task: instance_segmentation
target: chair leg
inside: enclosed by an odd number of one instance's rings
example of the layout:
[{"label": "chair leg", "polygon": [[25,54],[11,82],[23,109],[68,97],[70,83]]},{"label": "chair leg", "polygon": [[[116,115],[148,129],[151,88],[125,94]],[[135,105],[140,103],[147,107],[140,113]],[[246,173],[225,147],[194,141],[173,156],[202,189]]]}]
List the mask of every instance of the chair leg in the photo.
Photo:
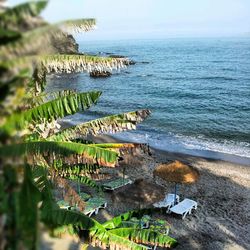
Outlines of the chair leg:
[{"label": "chair leg", "polygon": [[170,214],[171,213],[170,208],[172,206],[167,206],[166,211],[167,214]]},{"label": "chair leg", "polygon": [[99,208],[96,208],[95,211],[95,215],[97,215],[99,211]]},{"label": "chair leg", "polygon": [[189,211],[187,211],[183,214],[182,219],[185,219],[186,216]]},{"label": "chair leg", "polygon": [[89,217],[93,216],[91,215],[96,211],[95,210],[91,211],[88,215],[88,217]]}]

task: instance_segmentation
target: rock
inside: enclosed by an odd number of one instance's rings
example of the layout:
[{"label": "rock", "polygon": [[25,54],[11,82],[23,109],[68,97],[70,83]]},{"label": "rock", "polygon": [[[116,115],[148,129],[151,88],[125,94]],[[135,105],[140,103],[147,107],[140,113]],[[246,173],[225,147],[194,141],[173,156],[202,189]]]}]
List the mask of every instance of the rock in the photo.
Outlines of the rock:
[{"label": "rock", "polygon": [[125,61],[125,65],[127,66],[131,65],[135,65],[137,63],[135,61],[131,60],[128,58],[124,56],[120,55],[111,55],[108,57],[115,58],[121,58],[122,59],[127,58],[128,59],[126,63]]},{"label": "rock", "polygon": [[65,54],[63,53],[70,54],[77,54],[78,52],[78,47],[79,47],[74,38],[72,35],[67,35],[69,34],[62,33],[59,38],[57,37],[51,40],[52,44],[52,45],[55,51],[55,52]]},{"label": "rock", "polygon": [[95,70],[91,72],[90,73],[90,77],[96,78],[103,77],[109,77],[113,74],[111,72],[107,71],[101,71]]}]

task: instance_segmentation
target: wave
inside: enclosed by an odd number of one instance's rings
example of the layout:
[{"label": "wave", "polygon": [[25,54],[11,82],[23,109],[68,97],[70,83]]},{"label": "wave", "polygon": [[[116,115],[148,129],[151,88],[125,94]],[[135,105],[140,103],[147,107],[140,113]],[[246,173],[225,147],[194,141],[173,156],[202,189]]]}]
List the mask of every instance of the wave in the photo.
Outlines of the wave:
[{"label": "wave", "polygon": [[235,81],[239,79],[235,78],[222,76],[206,76],[204,77],[161,77],[161,79],[166,80],[220,80],[231,81]]},{"label": "wave", "polygon": [[141,74],[139,75],[135,76],[137,77],[150,77],[154,75],[152,74]]},{"label": "wave", "polygon": [[114,136],[121,139],[136,142],[145,143],[149,143],[150,146],[158,149],[167,151],[184,153],[198,156],[215,158],[219,159],[224,158],[224,154],[247,158],[250,165],[250,143],[242,142],[238,142],[227,140],[220,141],[218,140],[205,138],[201,135],[196,137],[191,136],[187,136],[170,133],[160,133],[156,131],[135,130],[137,131],[125,132]]},{"label": "wave", "polygon": [[238,79],[229,77],[222,76],[210,76],[206,77],[198,77],[194,79],[207,80],[219,80],[234,81]]}]

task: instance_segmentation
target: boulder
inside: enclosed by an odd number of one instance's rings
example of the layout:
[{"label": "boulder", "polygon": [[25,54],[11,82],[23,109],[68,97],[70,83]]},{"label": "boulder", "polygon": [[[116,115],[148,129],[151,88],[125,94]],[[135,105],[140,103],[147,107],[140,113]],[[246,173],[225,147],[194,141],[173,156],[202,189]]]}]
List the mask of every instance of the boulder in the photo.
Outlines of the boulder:
[{"label": "boulder", "polygon": [[136,62],[132,60],[131,60],[128,58],[124,56],[120,55],[113,55],[115,54],[111,55],[108,57],[115,58],[121,58],[122,59],[127,58],[127,62],[125,62],[126,67],[127,66],[136,64]]},{"label": "boulder", "polygon": [[107,71],[101,71],[95,70],[91,72],[90,73],[90,77],[96,78],[105,77],[109,77],[113,74],[111,72]]}]

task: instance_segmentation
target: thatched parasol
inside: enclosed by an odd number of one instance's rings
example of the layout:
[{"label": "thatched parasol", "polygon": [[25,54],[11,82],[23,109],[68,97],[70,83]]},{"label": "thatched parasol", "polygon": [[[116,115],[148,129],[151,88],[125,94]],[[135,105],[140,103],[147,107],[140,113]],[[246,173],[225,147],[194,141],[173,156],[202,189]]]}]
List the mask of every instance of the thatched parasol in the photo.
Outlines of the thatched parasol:
[{"label": "thatched parasol", "polygon": [[189,184],[193,183],[197,181],[199,177],[199,174],[197,170],[196,170],[192,167],[182,163],[178,161],[175,161],[169,164],[161,164],[156,167],[153,174],[167,181],[174,182],[175,184],[175,200],[176,202],[177,184]]}]

